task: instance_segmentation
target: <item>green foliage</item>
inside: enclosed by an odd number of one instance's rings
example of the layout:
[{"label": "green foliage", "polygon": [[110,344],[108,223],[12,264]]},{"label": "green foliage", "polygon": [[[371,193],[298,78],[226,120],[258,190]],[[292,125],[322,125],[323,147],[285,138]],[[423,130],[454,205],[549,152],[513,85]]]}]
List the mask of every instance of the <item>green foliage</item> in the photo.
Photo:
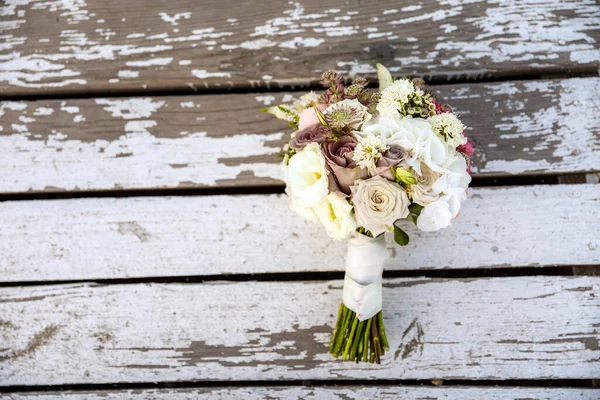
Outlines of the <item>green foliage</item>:
[{"label": "green foliage", "polygon": [[424,206],[420,205],[416,203],[412,203],[408,208],[409,210],[409,214],[407,218],[416,224],[417,223],[417,219],[419,216]]},{"label": "green foliage", "polygon": [[394,239],[396,243],[402,246],[406,246],[409,242],[409,237],[407,233],[395,225],[394,226]]}]

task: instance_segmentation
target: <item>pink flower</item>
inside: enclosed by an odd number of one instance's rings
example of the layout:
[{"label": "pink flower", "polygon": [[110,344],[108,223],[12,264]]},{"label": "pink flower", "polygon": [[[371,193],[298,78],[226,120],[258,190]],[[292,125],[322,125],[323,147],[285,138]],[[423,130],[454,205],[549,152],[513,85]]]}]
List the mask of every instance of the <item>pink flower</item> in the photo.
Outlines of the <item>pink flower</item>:
[{"label": "pink flower", "polygon": [[457,151],[464,154],[469,157],[471,157],[474,153],[474,149],[472,143],[468,141],[466,144],[458,146],[457,149]]},{"label": "pink flower", "polygon": [[[300,113],[299,118],[298,130],[302,130],[315,124],[320,124],[319,120],[315,112],[314,108],[311,107],[306,109]],[[320,103],[319,108],[322,112],[328,106]]]},{"label": "pink flower", "polygon": [[431,102],[435,105],[435,114],[438,115],[444,113],[451,113],[452,111],[452,109],[445,105],[443,105],[440,103],[436,101]]}]

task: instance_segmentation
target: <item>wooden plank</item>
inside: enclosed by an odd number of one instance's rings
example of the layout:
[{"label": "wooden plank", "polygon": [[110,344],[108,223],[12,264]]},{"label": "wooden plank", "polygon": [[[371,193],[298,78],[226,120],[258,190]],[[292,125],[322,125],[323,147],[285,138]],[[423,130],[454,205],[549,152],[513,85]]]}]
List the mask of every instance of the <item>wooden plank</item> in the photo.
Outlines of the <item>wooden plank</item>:
[{"label": "wooden plank", "polygon": [[0,11],[0,32],[4,42],[0,50],[0,92],[5,95],[167,89],[201,90],[207,88],[299,86],[315,80],[324,70],[337,69],[351,73],[374,74],[374,62],[385,62],[393,72],[450,80],[460,77],[516,76],[562,72],[595,72],[600,54],[597,44],[600,40],[600,9],[594,0],[576,0],[515,3],[489,0],[462,2],[425,0],[416,5],[401,6],[396,1],[388,0],[366,5],[359,1],[331,0],[324,6],[320,1],[288,2],[264,0],[259,8],[254,1],[214,1],[198,3],[178,0],[150,4],[143,0],[93,0],[73,2],[27,0],[7,3]]},{"label": "wooden plank", "polygon": [[2,317],[0,362],[3,385],[31,385],[171,381],[379,379],[589,379],[599,377],[600,277],[551,277],[545,276],[456,280],[409,279],[386,280],[384,292],[385,318],[390,347],[380,366],[345,363],[331,358],[326,351],[341,295],[342,281],[318,282],[261,282],[192,284],[66,285],[0,288],[0,313]]},{"label": "wooden plank", "polygon": [[[6,178],[0,182],[0,192],[111,190],[160,188],[282,185],[279,151],[291,133],[286,124],[258,111],[260,107],[291,99],[289,92],[268,94],[220,95],[184,97],[90,99],[0,103],[0,175]],[[437,86],[432,89],[453,105],[470,128],[469,133],[477,148],[473,170],[475,177],[600,171],[600,114],[596,111],[600,100],[600,78],[582,78],[576,79]]]},{"label": "wooden plank", "polygon": [[518,400],[597,400],[600,396],[600,389],[554,388],[486,387],[447,387],[439,388],[415,386],[411,387],[391,386],[371,387],[355,386],[317,387],[288,387],[284,386],[263,388],[264,387],[234,388],[152,389],[63,392],[39,392],[0,394],[0,399],[21,400],[193,400],[225,399],[232,400],[261,400],[265,399],[306,400],[326,399],[331,400],[395,399],[410,400]]},{"label": "wooden plank", "polygon": [[[288,199],[283,195],[247,196],[151,197],[4,202],[0,204],[0,281],[73,280],[140,277],[324,271],[343,271],[346,243],[331,240],[320,226],[303,220],[288,209]],[[554,266],[558,265],[579,266],[600,264],[600,242],[597,234],[600,230],[600,191],[597,185],[550,185],[491,189],[473,188],[459,218],[448,229],[431,233],[420,232],[407,222],[402,225],[412,237],[408,248],[399,247],[388,236],[388,247],[391,257],[386,266],[388,270]]]}]

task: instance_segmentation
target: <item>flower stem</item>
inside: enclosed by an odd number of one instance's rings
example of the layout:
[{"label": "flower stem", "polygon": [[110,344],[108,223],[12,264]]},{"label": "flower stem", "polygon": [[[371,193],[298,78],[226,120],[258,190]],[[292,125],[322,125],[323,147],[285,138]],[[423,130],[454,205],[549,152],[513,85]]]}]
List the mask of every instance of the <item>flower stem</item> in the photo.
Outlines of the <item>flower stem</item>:
[{"label": "flower stem", "polygon": [[338,310],[338,316],[329,346],[329,352],[335,357],[341,356],[343,360],[348,360],[357,362],[364,361],[362,362],[381,363],[381,357],[389,347],[383,324],[383,319],[381,310],[377,315],[360,322],[355,312],[349,309],[342,303]]}]

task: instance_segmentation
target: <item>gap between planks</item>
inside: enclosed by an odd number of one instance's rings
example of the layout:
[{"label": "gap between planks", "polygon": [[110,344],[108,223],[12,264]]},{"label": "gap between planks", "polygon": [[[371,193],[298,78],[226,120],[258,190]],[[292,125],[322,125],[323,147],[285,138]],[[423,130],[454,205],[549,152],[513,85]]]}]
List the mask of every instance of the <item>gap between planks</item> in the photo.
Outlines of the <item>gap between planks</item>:
[{"label": "gap between planks", "polygon": [[545,395],[544,399],[566,400],[565,395],[577,395],[582,397],[569,397],[569,400],[596,400],[600,395],[600,390],[592,390],[600,386],[598,381],[589,379],[533,380],[476,381],[472,380],[357,380],[350,381],[337,380],[317,381],[229,381],[225,387],[222,382],[162,382],[66,385],[28,386],[0,386],[0,399],[6,397],[16,400],[34,399],[39,400],[61,399],[72,400],[103,398],[101,399],[121,399],[120,394],[129,400],[136,399],[180,399],[204,399],[203,395],[224,396],[229,399],[254,399],[253,395],[260,394],[262,400],[268,394],[276,396],[267,398],[295,399],[316,393],[323,395],[333,395],[340,392],[349,392],[342,399],[382,398],[375,395],[394,394],[404,400],[413,398],[423,400],[423,396],[435,400],[439,394],[445,399],[464,400],[466,395],[483,395],[482,400],[505,399],[510,395],[526,396],[530,400],[536,400],[531,395]]},{"label": "gap between planks", "polygon": [[[199,90],[192,90],[188,87],[147,90],[140,90],[139,88],[123,89],[117,91],[91,90],[83,92],[76,90],[71,91],[65,90],[55,93],[50,92],[32,93],[21,93],[5,94],[0,91],[0,101],[33,101],[56,100],[75,100],[101,98],[142,97],[194,97],[214,95],[258,94],[295,93],[302,93],[308,91],[324,91],[323,86],[319,83],[320,77],[307,78],[306,84],[290,86],[262,86],[242,85],[230,88],[221,87],[207,88]],[[552,72],[537,73],[533,71],[524,71],[517,74],[506,76],[484,76],[473,78],[462,76],[452,79],[439,78],[435,76],[425,80],[426,84],[441,87],[448,85],[498,83],[529,81],[541,81],[553,79],[587,78],[600,76],[600,70],[594,67],[581,70],[569,71],[559,70]],[[375,90],[379,87],[377,77],[370,77],[368,87]],[[353,77],[347,77],[345,81],[350,82]],[[418,77],[417,74],[409,77]],[[355,76],[362,76],[360,73]]]}]

